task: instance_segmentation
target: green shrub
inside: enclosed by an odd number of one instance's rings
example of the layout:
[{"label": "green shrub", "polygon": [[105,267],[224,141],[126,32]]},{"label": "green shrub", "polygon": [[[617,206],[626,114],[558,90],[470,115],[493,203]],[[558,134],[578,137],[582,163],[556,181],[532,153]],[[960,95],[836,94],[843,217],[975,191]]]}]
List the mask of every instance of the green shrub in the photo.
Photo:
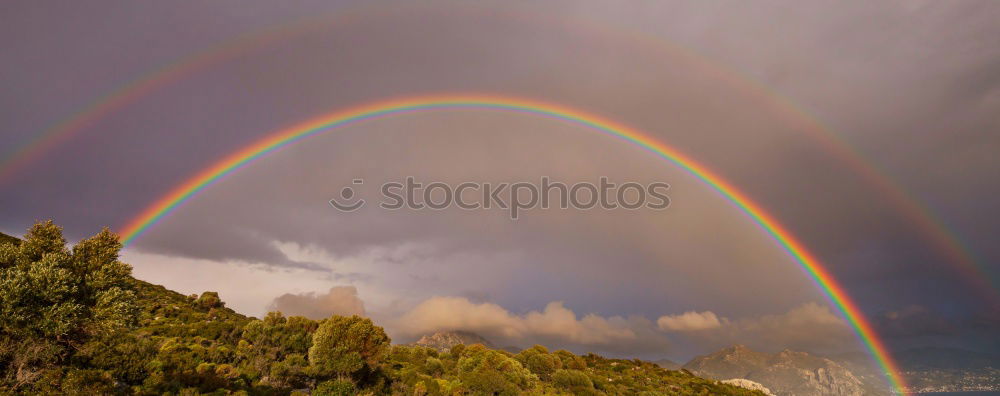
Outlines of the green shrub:
[{"label": "green shrub", "polygon": [[345,380],[333,380],[323,382],[318,385],[312,394],[315,396],[352,396],[357,394],[357,388],[351,381]]}]

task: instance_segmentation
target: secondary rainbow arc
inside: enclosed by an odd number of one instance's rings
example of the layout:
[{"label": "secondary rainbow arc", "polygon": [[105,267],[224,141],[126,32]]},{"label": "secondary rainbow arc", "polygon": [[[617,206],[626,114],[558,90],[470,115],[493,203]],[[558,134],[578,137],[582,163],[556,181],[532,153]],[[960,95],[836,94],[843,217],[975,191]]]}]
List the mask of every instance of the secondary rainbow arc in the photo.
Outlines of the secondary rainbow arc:
[{"label": "secondary rainbow arc", "polygon": [[818,260],[785,228],[773,217],[741,191],[705,166],[671,147],[633,128],[596,115],[560,105],[519,98],[492,96],[456,94],[402,98],[375,102],[334,112],[275,132],[227,156],[204,169],[171,190],[127,223],[121,232],[123,244],[129,245],[152,226],[197,194],[222,178],[253,161],[279,149],[314,135],[359,122],[414,112],[463,109],[492,110],[532,114],[566,122],[623,139],[644,148],[678,166],[716,191],[733,204],[772,237],[808,275],[851,326],[862,343],[885,374],[888,382],[895,392],[905,394],[906,387],[897,365],[886,347],[862,312],[842,287]]}]

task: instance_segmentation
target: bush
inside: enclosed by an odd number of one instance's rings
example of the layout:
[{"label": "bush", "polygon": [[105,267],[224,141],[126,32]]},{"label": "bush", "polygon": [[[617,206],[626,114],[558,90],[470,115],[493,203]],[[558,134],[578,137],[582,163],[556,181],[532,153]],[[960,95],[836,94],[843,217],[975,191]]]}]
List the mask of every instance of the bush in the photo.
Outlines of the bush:
[{"label": "bush", "polygon": [[357,394],[357,388],[353,383],[347,380],[334,380],[330,381],[326,381],[318,385],[312,394],[315,396],[352,396]]},{"label": "bush", "polygon": [[220,308],[224,306],[224,304],[219,296],[217,292],[209,291],[205,291],[201,295],[195,302],[198,306],[206,310],[206,311],[213,308]]},{"label": "bush", "polygon": [[593,383],[589,376],[585,372],[578,370],[571,370],[561,369],[554,372],[552,377],[555,385],[561,388],[573,391],[578,391],[584,389],[593,389]]},{"label": "bush", "polygon": [[516,355],[516,359],[520,362],[534,374],[541,379],[546,381],[550,379],[552,374],[558,369],[562,368],[562,361],[558,356],[549,354],[547,349],[539,344],[533,347],[522,351]]},{"label": "bush", "polygon": [[372,320],[355,315],[351,317],[334,316],[322,323],[313,335],[312,345],[308,355],[310,363],[318,375],[329,377],[335,376],[339,378],[359,375],[362,371],[373,371],[388,354],[391,341],[382,328],[373,324]]},{"label": "bush", "polygon": [[523,367],[517,360],[513,359],[498,351],[488,349],[481,345],[476,345],[466,347],[457,365],[459,379],[467,390],[475,394],[510,395],[517,395],[533,386],[536,378],[531,372]]}]

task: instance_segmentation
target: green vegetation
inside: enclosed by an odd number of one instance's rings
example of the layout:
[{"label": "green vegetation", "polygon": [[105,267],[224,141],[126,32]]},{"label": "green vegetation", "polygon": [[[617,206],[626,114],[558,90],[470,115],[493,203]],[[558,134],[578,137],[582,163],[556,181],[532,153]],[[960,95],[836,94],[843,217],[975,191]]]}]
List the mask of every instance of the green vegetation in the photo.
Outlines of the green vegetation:
[{"label": "green vegetation", "polygon": [[15,237],[0,233],[0,244],[7,243],[19,244],[21,240]]},{"label": "green vegetation", "polygon": [[318,321],[271,312],[263,319],[248,318],[228,308],[214,291],[190,297],[130,277],[131,268],[117,259],[121,244],[107,229],[67,250],[60,228],[47,221],[34,226],[22,240],[0,237],[0,394],[287,395],[662,395],[762,395],[756,392],[697,377],[685,371],[669,371],[644,361],[607,359],[592,354],[583,356],[536,346],[516,354],[475,345],[458,345],[445,352],[418,346],[393,345],[383,329],[365,318],[336,316]]}]

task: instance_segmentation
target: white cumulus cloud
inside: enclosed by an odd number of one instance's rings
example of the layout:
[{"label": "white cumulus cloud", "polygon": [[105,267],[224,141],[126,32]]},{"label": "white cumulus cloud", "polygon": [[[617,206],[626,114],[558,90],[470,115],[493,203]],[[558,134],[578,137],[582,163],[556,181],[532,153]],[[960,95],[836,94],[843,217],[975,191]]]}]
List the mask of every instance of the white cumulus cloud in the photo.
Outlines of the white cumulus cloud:
[{"label": "white cumulus cloud", "polygon": [[657,324],[660,329],[666,331],[693,331],[711,329],[717,328],[723,325],[723,323],[716,314],[710,311],[698,312],[690,311],[679,315],[668,315],[662,316],[657,320]]}]

